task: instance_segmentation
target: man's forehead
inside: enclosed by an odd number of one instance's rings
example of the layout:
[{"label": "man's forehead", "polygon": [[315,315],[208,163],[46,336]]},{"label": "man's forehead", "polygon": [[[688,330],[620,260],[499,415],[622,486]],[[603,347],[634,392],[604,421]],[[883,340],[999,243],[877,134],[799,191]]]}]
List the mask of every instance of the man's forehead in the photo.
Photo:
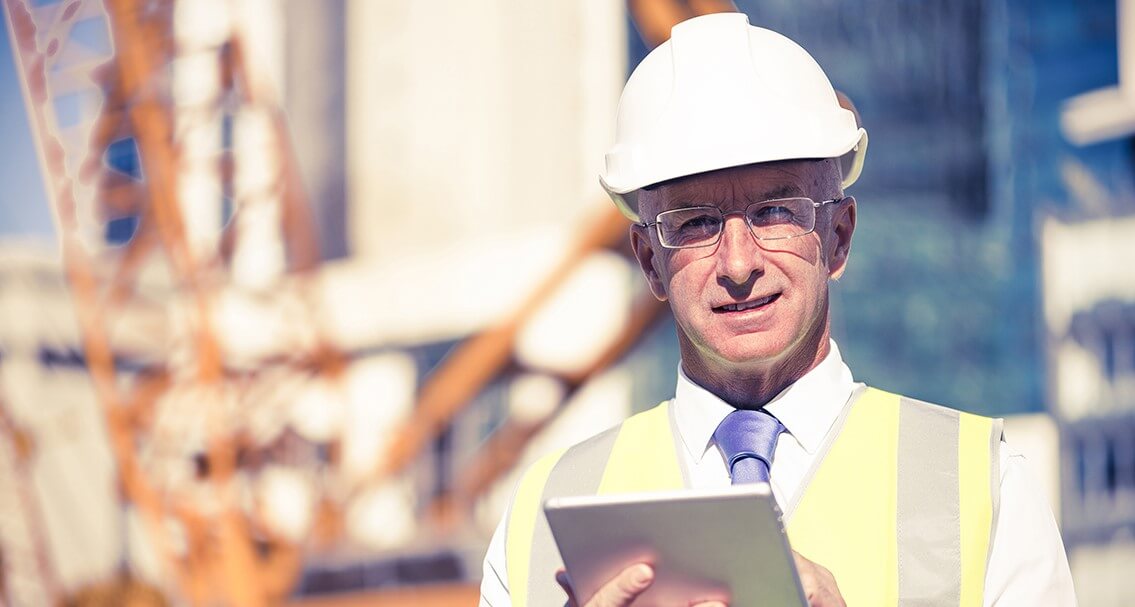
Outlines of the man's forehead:
[{"label": "man's forehead", "polygon": [[644,189],[645,197],[660,202],[679,202],[689,198],[718,202],[738,198],[753,201],[785,197],[813,195],[813,191],[823,190],[825,180],[822,175],[825,164],[824,160],[791,160],[734,167],[670,180]]}]

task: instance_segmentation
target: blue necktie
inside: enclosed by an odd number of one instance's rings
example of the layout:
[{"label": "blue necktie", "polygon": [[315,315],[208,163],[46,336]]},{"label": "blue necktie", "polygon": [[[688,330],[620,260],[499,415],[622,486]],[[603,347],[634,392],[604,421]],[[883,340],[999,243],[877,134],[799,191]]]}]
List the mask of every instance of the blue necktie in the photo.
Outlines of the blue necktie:
[{"label": "blue necktie", "polygon": [[786,429],[776,418],[762,410],[743,410],[739,409],[726,416],[714,432],[714,439],[725,455],[734,485],[746,483],[768,482],[773,453],[780,433]]}]

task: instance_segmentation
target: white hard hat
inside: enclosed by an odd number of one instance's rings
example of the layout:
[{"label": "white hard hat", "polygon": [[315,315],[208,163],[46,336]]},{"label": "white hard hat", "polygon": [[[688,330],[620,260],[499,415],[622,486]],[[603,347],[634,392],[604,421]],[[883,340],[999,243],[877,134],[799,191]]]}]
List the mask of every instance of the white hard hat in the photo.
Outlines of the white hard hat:
[{"label": "white hard hat", "polygon": [[717,13],[689,19],[673,27],[671,38],[647,55],[627,80],[618,108],[615,144],[605,156],[605,170],[599,179],[623,214],[633,221],[640,221],[632,195],[640,188],[672,179],[724,168],[778,160],[816,158],[841,158],[846,171],[841,185],[846,188],[856,181],[861,171],[867,144],[867,132],[857,126],[854,114],[839,105],[835,91],[819,65],[802,47],[781,34],[751,25],[743,13]]}]

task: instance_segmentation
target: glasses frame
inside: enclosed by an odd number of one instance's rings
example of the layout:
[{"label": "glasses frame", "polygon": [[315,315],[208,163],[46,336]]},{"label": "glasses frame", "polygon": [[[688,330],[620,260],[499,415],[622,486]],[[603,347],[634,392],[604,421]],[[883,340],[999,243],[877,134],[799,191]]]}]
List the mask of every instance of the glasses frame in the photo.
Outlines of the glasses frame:
[{"label": "glasses frame", "polygon": [[[765,200],[754,202],[747,205],[741,211],[722,212],[720,208],[713,206],[693,206],[667,210],[656,215],[655,221],[637,223],[642,227],[647,228],[654,226],[660,243],[664,249],[695,249],[716,246],[720,241],[724,231],[725,221],[731,215],[742,215],[753,238],[759,241],[767,241],[786,240],[807,235],[815,231],[816,215],[815,210],[827,204],[840,203],[849,198],[847,196],[818,202],[808,197],[800,196]],[[795,235],[769,238],[762,238],[756,234],[749,216],[749,209],[758,205],[788,200],[800,200],[803,199],[810,200],[813,210],[811,226],[807,231]],[[715,210],[721,215],[722,221],[721,227],[713,241],[705,244],[681,246],[666,245],[659,223],[662,216],[671,213],[703,209],[708,210]]]}]

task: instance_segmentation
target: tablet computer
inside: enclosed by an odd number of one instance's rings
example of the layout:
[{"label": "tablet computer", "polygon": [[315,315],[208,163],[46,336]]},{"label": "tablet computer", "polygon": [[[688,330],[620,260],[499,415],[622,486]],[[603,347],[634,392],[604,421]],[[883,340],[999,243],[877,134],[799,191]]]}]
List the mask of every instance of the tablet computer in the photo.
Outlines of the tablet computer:
[{"label": "tablet computer", "polygon": [[626,567],[639,562],[649,563],[655,570],[655,582],[634,603],[642,607],[684,605],[703,600],[720,600],[735,606],[807,607],[778,509],[767,484],[762,483],[718,489],[553,498],[544,503],[545,513],[578,600],[585,602]]}]

